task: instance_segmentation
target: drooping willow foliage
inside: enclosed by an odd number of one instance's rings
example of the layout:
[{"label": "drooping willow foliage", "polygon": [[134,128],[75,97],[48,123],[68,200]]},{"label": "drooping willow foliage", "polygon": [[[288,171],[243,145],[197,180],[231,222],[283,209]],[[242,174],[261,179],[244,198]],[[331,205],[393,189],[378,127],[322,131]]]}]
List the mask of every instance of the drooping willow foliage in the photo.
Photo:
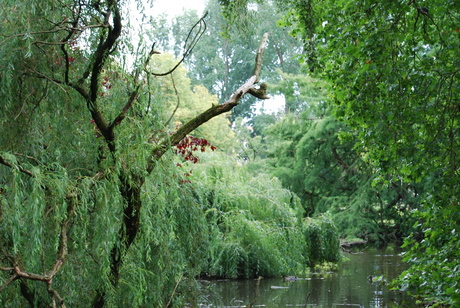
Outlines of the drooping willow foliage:
[{"label": "drooping willow foliage", "polygon": [[[155,49],[140,42],[138,48],[129,43],[129,28],[123,28],[129,18],[124,13],[124,3],[114,0],[98,1],[2,1],[0,15],[2,24],[0,42],[0,122],[2,131],[0,135],[0,306],[5,307],[99,307],[180,306],[193,301],[193,278],[203,273],[227,276],[248,276],[261,273],[275,275],[298,270],[307,261],[303,251],[306,242],[297,228],[302,226],[295,197],[265,176],[257,180],[229,177],[226,187],[221,187],[214,204],[210,204],[213,189],[205,180],[189,183],[182,169],[177,166],[178,157],[170,149],[201,124],[237,105],[240,98],[251,90],[259,79],[260,63],[251,77],[229,101],[199,112],[197,117],[185,121],[180,128],[174,127],[163,92],[181,94],[165,84],[152,57],[157,54]],[[231,245],[241,252],[235,272],[232,262],[223,260],[233,258]],[[191,38],[194,43],[204,28],[204,19],[200,19]],[[235,191],[240,183],[249,194],[240,194]],[[231,171],[234,165],[226,164],[225,168]],[[264,47],[257,52],[261,59]],[[227,214],[212,216],[219,211]],[[185,54],[191,52],[187,44]]]},{"label": "drooping willow foliage", "polygon": [[[68,256],[60,274],[53,279],[54,288],[65,298],[67,305],[74,307],[85,306],[94,298],[94,291],[104,286],[110,287],[109,277],[112,247],[118,239],[123,202],[118,191],[117,178],[113,175],[102,180],[86,177],[76,180],[69,179],[63,168],[41,175],[39,168],[34,168],[37,178],[24,179],[23,175],[14,172],[10,175],[7,188],[2,196],[1,219],[2,249],[8,249],[15,259],[20,256],[21,266],[32,272],[38,273],[45,272],[52,266],[58,253],[61,225],[57,222],[66,220],[67,211],[66,200],[69,191],[74,193],[75,213],[67,235],[70,240],[68,246]],[[137,306],[144,302],[165,303],[176,284],[186,272],[193,277],[199,274],[206,254],[207,240],[205,236],[206,224],[200,208],[177,183],[177,175],[168,163],[164,163],[156,177],[147,180],[142,196],[144,206],[142,212],[141,229],[138,239],[125,257],[125,261],[120,273],[120,283],[119,288],[111,290],[107,304],[112,307],[129,305],[133,302]],[[0,301],[5,306],[23,306],[25,302],[16,296],[21,293],[22,283],[19,281],[2,290]],[[46,295],[46,285],[28,282],[28,286],[35,297]],[[42,189],[43,184],[54,192],[48,193]],[[3,275],[2,282],[6,281],[8,275]],[[8,259],[9,255],[2,255],[2,259]]]},{"label": "drooping willow foliage", "polygon": [[266,277],[299,274],[305,267],[328,261],[339,261],[338,235],[334,226],[325,220],[305,220],[302,206],[298,197],[288,190],[282,188],[281,182],[277,179],[264,174],[252,177],[244,164],[240,165],[228,158],[224,161],[215,155],[206,155],[204,164],[195,167],[190,180],[198,182],[195,192],[201,199],[207,219],[211,227],[211,236],[217,244],[213,246],[208,262],[209,262],[207,275],[229,277],[253,277],[259,275]]}]

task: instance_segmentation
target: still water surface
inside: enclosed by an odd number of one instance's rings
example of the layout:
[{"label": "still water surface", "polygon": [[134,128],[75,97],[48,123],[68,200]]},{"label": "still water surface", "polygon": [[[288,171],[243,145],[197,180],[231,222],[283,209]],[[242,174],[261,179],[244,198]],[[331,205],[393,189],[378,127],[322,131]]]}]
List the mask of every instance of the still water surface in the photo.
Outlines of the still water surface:
[{"label": "still water surface", "polygon": [[[341,262],[338,269],[332,272],[311,273],[296,281],[284,281],[280,278],[261,279],[259,287],[259,294],[256,302],[252,307],[333,307],[337,308],[360,307],[366,308],[381,307],[403,307],[408,308],[417,307],[412,299],[403,292],[388,290],[384,281],[390,281],[403,271],[406,266],[402,261],[398,251],[393,248],[387,248],[386,250],[366,249],[363,253],[355,254],[344,253],[347,261]],[[200,302],[200,307],[245,307],[255,298],[257,281],[253,280],[214,280],[206,287]],[[382,278],[383,282],[370,282],[369,275]]]}]

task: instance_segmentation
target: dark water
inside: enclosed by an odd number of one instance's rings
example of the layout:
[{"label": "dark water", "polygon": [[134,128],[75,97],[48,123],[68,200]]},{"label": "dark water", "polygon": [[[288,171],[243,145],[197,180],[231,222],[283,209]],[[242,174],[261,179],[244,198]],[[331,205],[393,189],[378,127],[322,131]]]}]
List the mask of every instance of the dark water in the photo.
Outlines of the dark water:
[{"label": "dark water", "polygon": [[[359,254],[344,254],[348,261],[341,262],[338,269],[332,272],[314,273],[308,274],[296,281],[284,281],[280,278],[261,279],[259,287],[259,294],[256,302],[252,307],[334,307],[338,308],[359,307],[417,307],[412,299],[403,292],[388,290],[385,281],[390,281],[405,269],[405,265],[402,261],[398,251],[393,248],[387,248],[386,250],[368,249]],[[255,298],[257,281],[253,280],[235,280],[219,281],[214,280],[205,287],[200,303],[200,307],[245,307]],[[369,282],[369,275],[380,277],[381,282]]]}]

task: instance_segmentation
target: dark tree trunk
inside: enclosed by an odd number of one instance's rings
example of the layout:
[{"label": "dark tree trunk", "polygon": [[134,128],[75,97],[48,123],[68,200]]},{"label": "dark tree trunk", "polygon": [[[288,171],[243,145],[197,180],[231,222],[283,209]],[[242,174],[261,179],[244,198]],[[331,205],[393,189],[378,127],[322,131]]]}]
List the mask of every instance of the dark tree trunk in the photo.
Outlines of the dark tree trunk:
[{"label": "dark tree trunk", "polygon": [[[126,207],[123,213],[123,222],[119,231],[119,239],[111,250],[110,259],[111,257],[110,268],[111,275],[110,279],[113,286],[117,287],[120,277],[120,269],[122,265],[124,256],[129,248],[133,244],[140,227],[140,212],[142,207],[141,196],[141,189],[145,179],[136,175],[132,174],[130,179],[125,175],[120,175],[120,192],[126,203]],[[93,308],[101,308],[105,306],[105,292],[101,290],[98,290],[93,303]]]}]

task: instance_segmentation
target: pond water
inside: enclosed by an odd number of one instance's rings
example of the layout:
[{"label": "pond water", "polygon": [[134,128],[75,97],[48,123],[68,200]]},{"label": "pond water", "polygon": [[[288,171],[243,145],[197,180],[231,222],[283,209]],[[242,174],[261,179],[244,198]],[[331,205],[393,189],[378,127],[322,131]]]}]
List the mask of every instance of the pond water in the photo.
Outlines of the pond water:
[{"label": "pond water", "polygon": [[[406,264],[402,263],[398,250],[394,248],[383,250],[372,249],[368,248],[361,253],[352,254],[344,253],[345,261],[341,262],[338,269],[332,272],[310,273],[295,281],[285,281],[281,278],[260,279],[258,298],[252,307],[334,307],[338,308],[359,307],[367,308],[380,307],[417,307],[414,300],[408,296],[404,292],[388,290],[385,281],[390,281],[395,278],[406,268]],[[257,284],[257,280],[213,280],[209,283],[205,283],[199,307],[221,307],[225,308],[238,307],[245,307],[255,299]],[[375,281],[371,282],[368,276],[373,276]]]}]

